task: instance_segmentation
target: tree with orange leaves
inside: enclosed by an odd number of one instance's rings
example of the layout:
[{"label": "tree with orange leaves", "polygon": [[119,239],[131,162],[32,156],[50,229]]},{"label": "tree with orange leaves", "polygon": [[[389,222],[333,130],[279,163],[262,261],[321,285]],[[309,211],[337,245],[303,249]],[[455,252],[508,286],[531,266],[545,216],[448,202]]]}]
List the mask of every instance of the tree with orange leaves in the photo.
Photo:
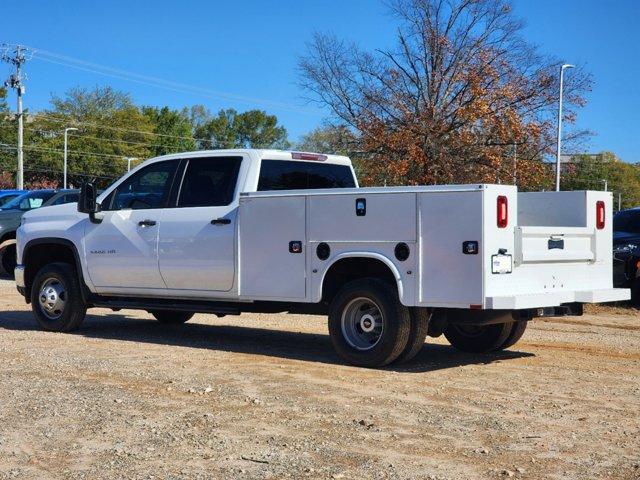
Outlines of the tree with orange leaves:
[{"label": "tree with orange leaves", "polygon": [[[487,182],[513,183],[516,175],[518,186],[531,189],[541,188],[551,179],[549,168],[541,161],[553,148],[558,87],[557,76],[560,61],[544,57],[520,37],[522,23],[513,16],[508,0],[395,0],[390,6],[399,23],[396,47],[391,50],[362,51],[356,46],[326,34],[317,34],[300,63],[301,85],[312,94],[312,99],[330,108],[340,124],[348,126],[358,134],[359,150],[366,153],[363,184],[431,184]],[[568,79],[564,88],[565,121],[573,122],[576,108],[584,104],[584,93],[590,88],[591,76],[579,67]],[[577,141],[589,132],[573,132],[563,142]]]}]

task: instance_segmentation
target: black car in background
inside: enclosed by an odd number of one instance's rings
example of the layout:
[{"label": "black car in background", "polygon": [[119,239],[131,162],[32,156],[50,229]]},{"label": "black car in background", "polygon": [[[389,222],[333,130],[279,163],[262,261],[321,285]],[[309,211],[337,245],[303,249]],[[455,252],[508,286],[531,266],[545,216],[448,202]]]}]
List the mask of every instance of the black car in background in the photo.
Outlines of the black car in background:
[{"label": "black car in background", "polygon": [[78,202],[79,190],[45,190],[36,190],[23,194],[0,207],[0,276],[5,276],[13,277],[14,270],[16,263],[16,230],[20,225],[21,219],[25,212],[37,208],[74,202]]},{"label": "black car in background", "polygon": [[632,302],[636,305],[640,305],[640,208],[622,210],[614,215],[613,228],[613,255],[614,287],[623,288],[630,288],[632,295]]}]

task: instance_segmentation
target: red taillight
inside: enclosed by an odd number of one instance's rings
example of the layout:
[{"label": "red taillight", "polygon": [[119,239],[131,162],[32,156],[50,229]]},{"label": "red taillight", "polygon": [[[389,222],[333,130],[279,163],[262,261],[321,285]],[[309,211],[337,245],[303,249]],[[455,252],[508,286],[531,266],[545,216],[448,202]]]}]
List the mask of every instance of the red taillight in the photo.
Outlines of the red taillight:
[{"label": "red taillight", "polygon": [[596,228],[600,230],[605,228],[605,202],[603,201],[597,201],[596,206]]},{"label": "red taillight", "polygon": [[292,159],[297,160],[309,160],[322,161],[326,161],[328,157],[326,155],[304,152],[292,152],[291,155],[292,155]]},{"label": "red taillight", "polygon": [[498,196],[497,201],[497,224],[498,228],[506,228],[508,224],[508,200],[506,196]]}]

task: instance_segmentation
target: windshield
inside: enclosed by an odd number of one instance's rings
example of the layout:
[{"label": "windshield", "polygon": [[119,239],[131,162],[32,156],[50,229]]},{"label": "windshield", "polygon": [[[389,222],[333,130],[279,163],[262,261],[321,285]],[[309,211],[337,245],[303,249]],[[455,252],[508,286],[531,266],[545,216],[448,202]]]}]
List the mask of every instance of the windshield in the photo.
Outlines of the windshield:
[{"label": "windshield", "polygon": [[29,210],[41,207],[48,200],[54,195],[54,192],[48,191],[36,191],[27,193],[16,198],[2,206],[2,210]]},{"label": "windshield", "polygon": [[12,194],[8,194],[1,197],[0,198],[0,208],[21,195],[20,193],[14,193]]}]

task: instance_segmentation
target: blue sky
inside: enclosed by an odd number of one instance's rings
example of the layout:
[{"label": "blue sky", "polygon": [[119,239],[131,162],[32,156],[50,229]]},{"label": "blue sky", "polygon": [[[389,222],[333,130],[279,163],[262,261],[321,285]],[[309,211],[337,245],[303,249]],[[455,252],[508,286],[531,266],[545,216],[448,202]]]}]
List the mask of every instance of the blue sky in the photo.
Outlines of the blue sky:
[{"label": "blue sky", "polygon": [[[25,106],[35,110],[46,107],[51,93],[61,93],[75,85],[89,86],[110,84],[119,89],[130,92],[137,103],[178,107],[202,102],[214,112],[221,108],[233,107],[242,110],[261,107],[277,115],[294,140],[321,123],[330,113],[304,103],[304,91],[297,86],[296,63],[314,31],[332,31],[340,37],[354,40],[367,49],[393,44],[394,24],[382,2],[375,0],[280,0],[276,1],[240,0],[233,2],[184,0],[180,2],[161,0],[143,2],[114,0],[99,2],[21,0],[1,3],[2,24],[0,42],[20,43],[82,60],[250,99],[241,101],[216,95],[176,92],[49,63],[35,57],[25,66],[28,76]],[[640,0],[620,0],[612,2],[588,0],[515,0],[515,13],[526,21],[525,37],[540,47],[541,51],[584,66],[594,74],[595,85],[587,106],[579,112],[577,126],[597,132],[589,146],[592,151],[611,150],[627,161],[640,163]],[[9,65],[0,64],[0,79],[9,74]]]}]

